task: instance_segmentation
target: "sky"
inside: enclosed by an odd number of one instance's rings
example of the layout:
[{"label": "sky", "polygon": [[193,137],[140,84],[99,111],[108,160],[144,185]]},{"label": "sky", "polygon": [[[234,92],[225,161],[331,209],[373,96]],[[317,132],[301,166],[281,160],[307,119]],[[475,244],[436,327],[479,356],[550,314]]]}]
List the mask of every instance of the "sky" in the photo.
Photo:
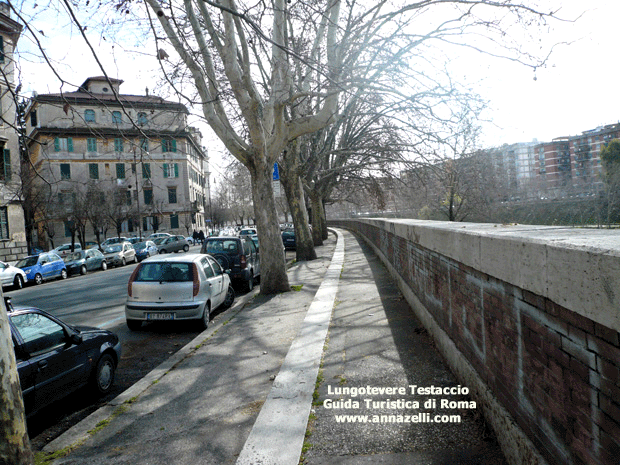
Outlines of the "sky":
[{"label": "sky", "polygon": [[[620,121],[620,93],[616,91],[620,68],[617,56],[617,22],[620,17],[620,0],[538,0],[539,4],[562,5],[559,16],[577,21],[554,23],[553,28],[542,28],[536,37],[544,47],[566,42],[570,44],[556,46],[546,67],[533,70],[520,64],[476,54],[455,56],[450,64],[456,78],[471,86],[490,105],[483,114],[481,148],[534,140],[549,141],[557,137],[579,134],[584,131]],[[109,76],[125,80],[120,92],[131,94],[143,94],[148,86],[152,93],[156,87],[157,60],[153,57],[153,52],[137,45],[139,39],[130,37],[123,46],[115,45],[93,33],[90,37]],[[88,77],[102,74],[92,55],[74,29],[67,23],[48,21],[44,25],[47,44],[63,75],[74,85],[79,85]],[[33,46],[23,37],[19,45],[23,51],[20,71],[24,94],[35,90],[39,93],[58,92],[58,83],[46,64],[36,60],[29,60],[28,49]],[[204,142],[209,152],[213,173],[216,177],[224,171],[223,147],[214,137],[206,124],[193,120],[205,136]]]}]

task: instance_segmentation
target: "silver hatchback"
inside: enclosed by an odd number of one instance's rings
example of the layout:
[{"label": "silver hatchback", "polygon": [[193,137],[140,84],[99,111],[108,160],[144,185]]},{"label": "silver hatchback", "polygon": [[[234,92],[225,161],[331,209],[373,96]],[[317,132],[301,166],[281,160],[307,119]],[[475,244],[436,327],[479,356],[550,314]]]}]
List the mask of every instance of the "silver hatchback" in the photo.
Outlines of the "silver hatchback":
[{"label": "silver hatchback", "polygon": [[155,256],[142,261],[131,275],[128,285],[128,295],[125,308],[126,323],[130,330],[138,330],[143,321],[173,321],[196,320],[201,329],[206,329],[210,319],[210,312],[221,306],[225,308],[232,306],[235,295],[228,276],[214,258],[205,254],[188,254],[179,256]]}]

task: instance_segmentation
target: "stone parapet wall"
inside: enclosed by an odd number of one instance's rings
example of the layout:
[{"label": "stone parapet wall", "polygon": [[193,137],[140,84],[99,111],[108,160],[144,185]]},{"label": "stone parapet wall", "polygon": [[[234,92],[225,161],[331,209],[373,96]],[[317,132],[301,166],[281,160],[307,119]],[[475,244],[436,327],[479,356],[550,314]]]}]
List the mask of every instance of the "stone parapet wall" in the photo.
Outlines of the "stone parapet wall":
[{"label": "stone parapet wall", "polygon": [[620,233],[612,230],[590,230],[548,227],[437,222],[410,220],[364,219],[331,222],[361,234],[372,246],[398,281],[402,291],[437,342],[439,348],[461,383],[469,386],[496,432],[509,462],[516,464],[531,463],[570,464],[620,464],[620,249]]}]

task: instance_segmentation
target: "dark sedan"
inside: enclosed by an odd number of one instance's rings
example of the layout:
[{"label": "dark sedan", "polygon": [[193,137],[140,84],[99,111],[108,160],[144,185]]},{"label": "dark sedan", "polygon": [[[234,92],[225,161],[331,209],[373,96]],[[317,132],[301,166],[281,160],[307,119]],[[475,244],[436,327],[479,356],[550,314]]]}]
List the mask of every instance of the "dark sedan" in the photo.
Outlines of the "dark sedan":
[{"label": "dark sedan", "polygon": [[70,394],[89,383],[93,391],[101,395],[108,393],[113,385],[116,367],[121,355],[121,347],[118,337],[110,331],[87,327],[74,327],[37,308],[13,308],[7,300],[8,314],[26,412],[29,417],[42,408]]},{"label": "dark sedan", "polygon": [[295,231],[291,229],[292,230],[284,230],[282,233],[282,239],[285,249],[289,249],[294,250],[296,249],[296,242]]}]

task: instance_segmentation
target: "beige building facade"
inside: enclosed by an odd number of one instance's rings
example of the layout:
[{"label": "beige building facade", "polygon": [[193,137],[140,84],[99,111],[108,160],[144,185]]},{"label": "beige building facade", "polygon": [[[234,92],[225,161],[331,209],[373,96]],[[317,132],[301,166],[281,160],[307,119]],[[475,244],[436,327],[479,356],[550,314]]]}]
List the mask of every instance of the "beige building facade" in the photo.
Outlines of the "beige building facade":
[{"label": "beige building facade", "polygon": [[[48,187],[50,201],[48,211],[40,214],[39,243],[46,246],[68,242],[76,223],[94,216],[102,239],[120,234],[126,236],[146,236],[155,231],[185,234],[206,229],[208,223],[205,217],[209,203],[209,169],[207,153],[201,145],[201,133],[187,124],[188,111],[184,105],[149,95],[125,95],[119,90],[123,81],[102,77],[90,77],[74,92],[35,95],[27,111],[27,131],[30,136],[30,157]],[[96,240],[95,229],[89,220],[84,240]]]},{"label": "beige building facade", "polygon": [[1,114],[0,123],[0,260],[10,262],[26,256],[28,252],[26,240],[24,214],[21,202],[22,197],[20,173],[19,140],[16,128],[17,124],[16,108],[14,51],[23,28],[10,17],[10,7],[5,3],[0,3],[0,67],[2,71],[0,78],[0,110]]}]

